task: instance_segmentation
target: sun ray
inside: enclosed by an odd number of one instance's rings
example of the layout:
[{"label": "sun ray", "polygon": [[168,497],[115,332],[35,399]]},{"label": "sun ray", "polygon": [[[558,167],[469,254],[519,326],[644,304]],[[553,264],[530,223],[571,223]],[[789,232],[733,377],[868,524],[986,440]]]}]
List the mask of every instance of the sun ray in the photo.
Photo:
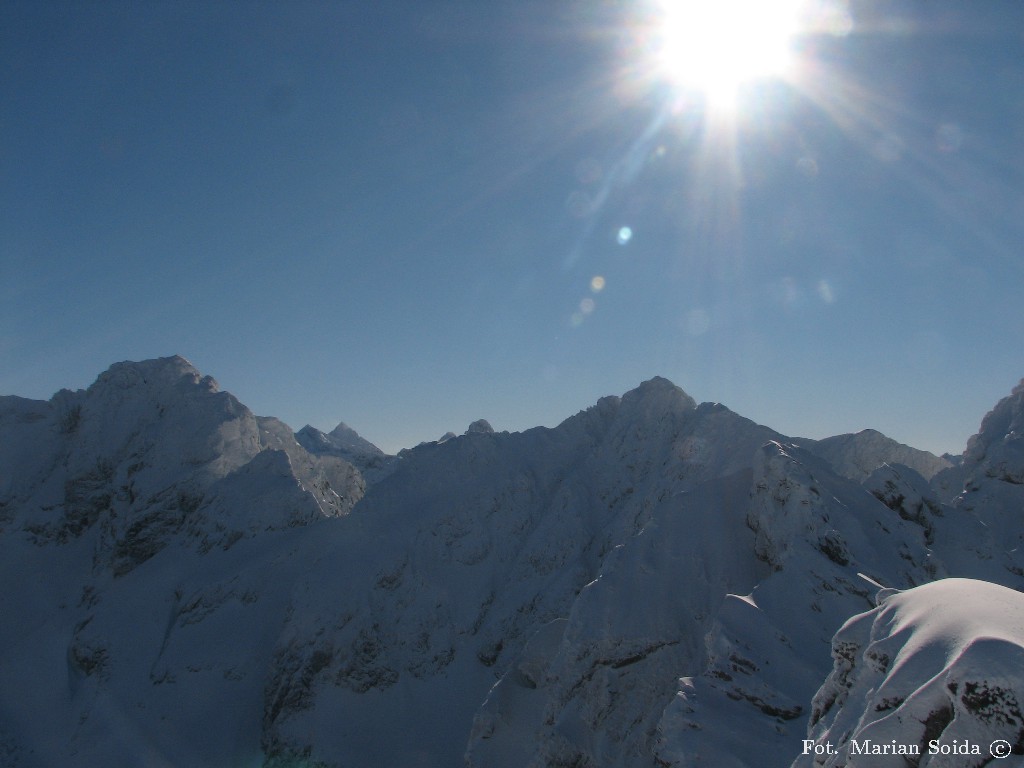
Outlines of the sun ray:
[{"label": "sun ray", "polygon": [[[977,209],[970,203],[973,196],[964,192],[965,184],[982,176],[977,167],[945,163],[945,154],[958,151],[960,146],[942,145],[951,139],[937,135],[945,125],[930,125],[921,114],[909,110],[903,101],[886,97],[875,88],[834,67],[819,67],[805,71],[802,79],[794,84],[846,137],[868,155],[894,167],[904,182],[911,185],[922,199],[927,199],[951,220],[955,220],[972,233],[988,252],[1001,254],[1008,261],[1016,263],[1015,244],[1009,244],[993,237],[991,228],[984,225]],[[991,157],[987,160],[993,164],[1001,163],[1001,158]],[[1014,193],[1006,187],[1003,194],[1007,199]],[[956,138],[953,144],[958,144],[963,138]]]}]

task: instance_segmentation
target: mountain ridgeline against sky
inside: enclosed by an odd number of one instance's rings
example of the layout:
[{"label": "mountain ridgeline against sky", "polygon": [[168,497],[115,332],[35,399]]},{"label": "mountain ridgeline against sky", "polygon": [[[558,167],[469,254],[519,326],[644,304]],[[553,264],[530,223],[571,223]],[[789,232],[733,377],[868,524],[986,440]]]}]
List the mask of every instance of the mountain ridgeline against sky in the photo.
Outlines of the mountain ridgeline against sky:
[{"label": "mountain ridgeline against sky", "polygon": [[481,419],[462,434],[387,455],[343,424],[329,433],[259,417],[180,357],[114,365],[85,391],[61,391],[48,401],[0,397],[0,765],[24,768],[58,765],[327,766],[617,767],[811,765],[807,744],[834,745],[827,765],[841,765],[853,738],[905,741],[1005,739],[1018,752],[1024,745],[1024,627],[1024,523],[1024,382],[986,416],[958,464],[900,444],[872,430],[818,441],[783,436],[716,403],[698,403],[669,381],[657,377],[618,397],[606,397],[555,427],[497,433]]}]

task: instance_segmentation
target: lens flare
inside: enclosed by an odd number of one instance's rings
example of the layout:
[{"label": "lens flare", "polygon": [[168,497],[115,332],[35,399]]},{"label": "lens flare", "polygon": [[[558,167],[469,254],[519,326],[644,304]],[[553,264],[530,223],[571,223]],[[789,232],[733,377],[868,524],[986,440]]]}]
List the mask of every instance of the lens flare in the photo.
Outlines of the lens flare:
[{"label": "lens flare", "polygon": [[683,88],[702,92],[713,107],[734,107],[739,87],[750,81],[787,75],[794,61],[792,41],[799,30],[803,0],[663,0],[658,51],[660,70],[669,81]]}]

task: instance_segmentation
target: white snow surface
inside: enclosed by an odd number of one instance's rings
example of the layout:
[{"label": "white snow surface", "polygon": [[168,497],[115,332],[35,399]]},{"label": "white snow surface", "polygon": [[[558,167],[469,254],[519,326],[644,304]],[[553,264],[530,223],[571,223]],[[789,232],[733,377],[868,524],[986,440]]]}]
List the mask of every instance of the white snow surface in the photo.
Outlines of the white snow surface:
[{"label": "white snow surface", "polygon": [[[0,397],[0,682],[0,765],[354,766],[783,766],[799,755],[815,692],[832,669],[833,634],[853,615],[871,608],[878,584],[904,591],[889,601],[897,607],[937,577],[967,577],[1024,588],[1021,535],[1020,386],[987,417],[961,465],[944,469],[929,482],[889,440],[795,441],[712,403],[699,404],[670,382],[656,377],[620,397],[607,397],[554,428],[495,434],[481,419],[464,434],[387,456],[343,425],[328,434],[257,416],[180,357],[111,366],[86,392],[59,391],[49,402]],[[856,722],[858,701],[846,699],[841,716]]]},{"label": "white snow surface", "polygon": [[[1024,746],[1024,594],[989,582],[953,578],[882,596],[879,607],[849,619],[833,639],[834,669],[814,698],[808,737],[818,749],[810,747],[793,763],[794,768],[817,766],[890,766],[902,768],[908,764],[898,748],[912,756],[914,765],[971,767],[991,764],[993,743],[1000,742],[1021,756]],[[897,747],[887,755],[876,750]],[[1010,764],[1021,764],[1018,756]]]}]

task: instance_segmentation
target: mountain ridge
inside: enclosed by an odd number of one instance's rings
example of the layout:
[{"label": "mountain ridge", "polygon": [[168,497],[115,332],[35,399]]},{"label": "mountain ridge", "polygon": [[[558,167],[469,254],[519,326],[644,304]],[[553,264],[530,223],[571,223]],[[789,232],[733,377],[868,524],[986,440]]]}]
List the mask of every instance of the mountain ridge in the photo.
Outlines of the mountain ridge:
[{"label": "mountain ridge", "polygon": [[[15,619],[0,630],[0,757],[9,765],[108,764],[130,754],[197,766],[312,761],[325,765],[622,765],[787,765],[798,756],[814,694],[830,672],[832,635],[851,615],[874,607],[872,582],[905,590],[949,575],[979,579],[1024,588],[1020,542],[1016,391],[988,417],[968,461],[928,478],[895,460],[908,454],[873,436],[850,449],[787,437],[714,403],[698,403],[666,379],[655,378],[620,396],[608,396],[557,425],[508,434],[480,429],[390,456],[351,453],[354,438],[303,445],[317,435],[255,414],[181,358],[112,365],[87,391],[57,393],[50,401],[0,398],[0,468],[0,530],[0,612]],[[879,465],[862,478],[864,461]]]}]

